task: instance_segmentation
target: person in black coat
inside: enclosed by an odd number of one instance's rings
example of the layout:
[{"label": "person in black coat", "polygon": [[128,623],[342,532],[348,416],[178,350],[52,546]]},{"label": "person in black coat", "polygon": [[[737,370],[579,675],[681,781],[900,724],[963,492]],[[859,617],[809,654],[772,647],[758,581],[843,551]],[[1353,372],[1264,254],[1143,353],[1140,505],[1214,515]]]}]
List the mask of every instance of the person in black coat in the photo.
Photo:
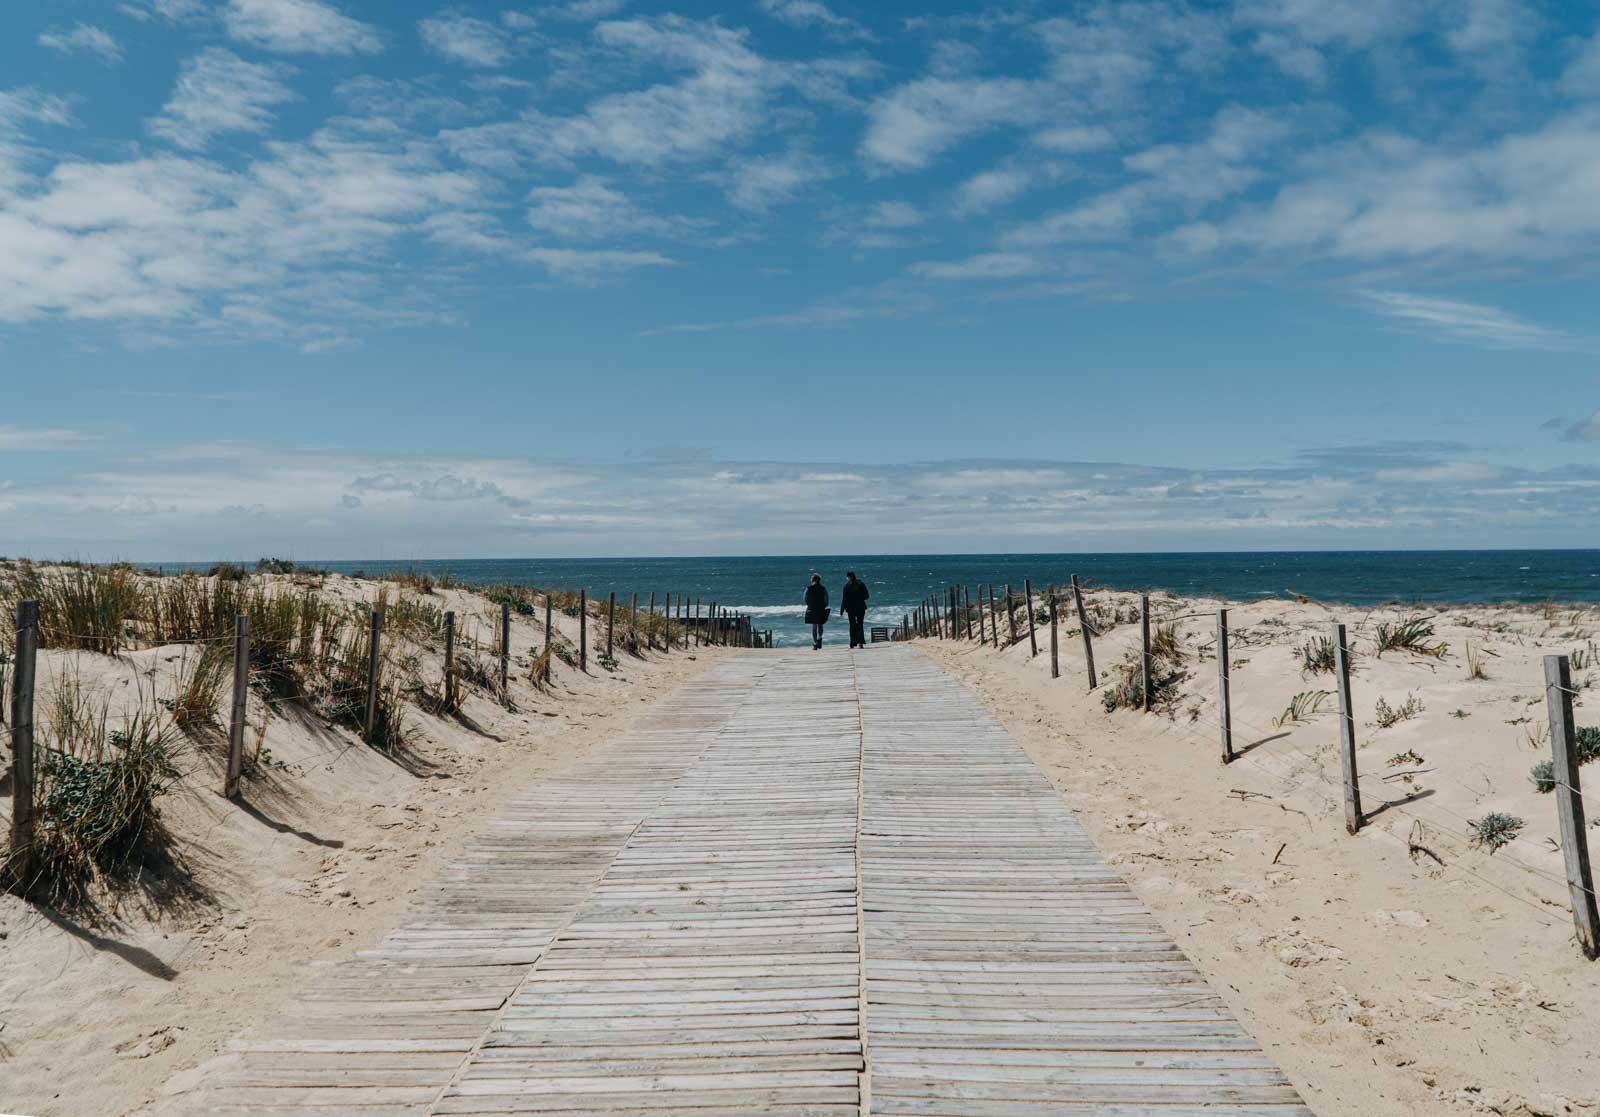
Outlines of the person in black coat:
[{"label": "person in black coat", "polygon": [[823,645],[823,629],[829,617],[829,596],[819,574],[813,574],[804,595],[805,613],[805,622],[812,626],[813,642],[814,650],[820,650]]},{"label": "person in black coat", "polygon": [[850,648],[865,647],[867,642],[864,632],[864,621],[869,595],[868,589],[864,582],[858,579],[853,571],[849,571],[841,597],[841,606],[849,618]]}]

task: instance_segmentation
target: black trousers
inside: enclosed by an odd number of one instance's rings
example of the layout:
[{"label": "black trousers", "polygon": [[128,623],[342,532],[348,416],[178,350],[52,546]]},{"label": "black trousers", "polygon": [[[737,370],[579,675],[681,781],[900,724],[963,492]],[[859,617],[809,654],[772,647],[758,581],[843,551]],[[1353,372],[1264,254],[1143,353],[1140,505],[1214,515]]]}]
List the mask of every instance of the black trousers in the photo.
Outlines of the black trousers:
[{"label": "black trousers", "polygon": [[864,612],[852,612],[848,614],[850,637],[850,647],[865,646],[867,642],[864,632],[864,620],[865,614]]}]

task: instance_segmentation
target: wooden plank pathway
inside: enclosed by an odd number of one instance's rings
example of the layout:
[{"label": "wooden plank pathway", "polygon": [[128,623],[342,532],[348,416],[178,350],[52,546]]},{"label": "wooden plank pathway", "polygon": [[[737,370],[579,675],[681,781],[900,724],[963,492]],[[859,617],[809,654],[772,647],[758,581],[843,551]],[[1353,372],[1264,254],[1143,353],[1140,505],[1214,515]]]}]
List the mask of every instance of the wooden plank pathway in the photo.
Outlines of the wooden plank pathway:
[{"label": "wooden plank pathway", "polygon": [[469,1114],[842,1117],[864,1113],[981,1117],[1054,1113],[1232,1117],[1310,1114],[1289,1085],[1087,839],[1038,769],[965,689],[909,647],[879,646],[866,652],[771,652],[733,657],[665,702],[581,770],[536,786],[512,804],[416,902],[412,915],[375,950],[314,970],[294,1011],[262,1034],[235,1043],[240,1062],[173,1112],[376,1117]]}]

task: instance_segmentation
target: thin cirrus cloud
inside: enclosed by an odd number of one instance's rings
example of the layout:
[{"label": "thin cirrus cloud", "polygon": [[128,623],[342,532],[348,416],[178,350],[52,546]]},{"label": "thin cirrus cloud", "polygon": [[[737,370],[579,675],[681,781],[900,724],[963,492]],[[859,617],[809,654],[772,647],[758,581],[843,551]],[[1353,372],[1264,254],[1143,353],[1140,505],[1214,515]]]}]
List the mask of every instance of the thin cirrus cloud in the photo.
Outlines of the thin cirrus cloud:
[{"label": "thin cirrus cloud", "polygon": [[43,46],[64,53],[82,53],[94,56],[107,64],[121,61],[123,54],[120,46],[109,32],[97,26],[76,22],[71,29],[50,30],[40,34],[37,41]]},{"label": "thin cirrus cloud", "polygon": [[229,0],[221,15],[226,31],[235,40],[278,52],[329,55],[375,54],[383,49],[382,39],[373,27],[349,16],[322,0]]},{"label": "thin cirrus cloud", "polygon": [[1394,291],[1363,290],[1359,293],[1374,312],[1404,324],[1450,340],[1512,350],[1570,351],[1586,347],[1582,341],[1559,331],[1547,329],[1492,306]]},{"label": "thin cirrus cloud", "polygon": [[87,433],[65,428],[25,428],[9,424],[0,424],[0,452],[32,452],[78,450],[95,440],[95,436]]}]

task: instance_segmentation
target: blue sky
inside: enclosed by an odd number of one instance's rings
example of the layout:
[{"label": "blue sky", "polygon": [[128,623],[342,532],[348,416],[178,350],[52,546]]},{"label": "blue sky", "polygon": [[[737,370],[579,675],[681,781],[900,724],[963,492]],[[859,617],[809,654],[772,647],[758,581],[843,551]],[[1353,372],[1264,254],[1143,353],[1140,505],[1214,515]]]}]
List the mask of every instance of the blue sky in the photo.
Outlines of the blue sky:
[{"label": "blue sky", "polygon": [[1600,17],[1590,5],[1493,0],[1354,0],[936,5],[769,0],[720,5],[607,0],[530,4],[331,0],[49,0],[7,7],[0,52],[0,552],[154,559],[289,553],[325,557],[1422,546],[1593,546],[1600,542],[1600,281]]}]

